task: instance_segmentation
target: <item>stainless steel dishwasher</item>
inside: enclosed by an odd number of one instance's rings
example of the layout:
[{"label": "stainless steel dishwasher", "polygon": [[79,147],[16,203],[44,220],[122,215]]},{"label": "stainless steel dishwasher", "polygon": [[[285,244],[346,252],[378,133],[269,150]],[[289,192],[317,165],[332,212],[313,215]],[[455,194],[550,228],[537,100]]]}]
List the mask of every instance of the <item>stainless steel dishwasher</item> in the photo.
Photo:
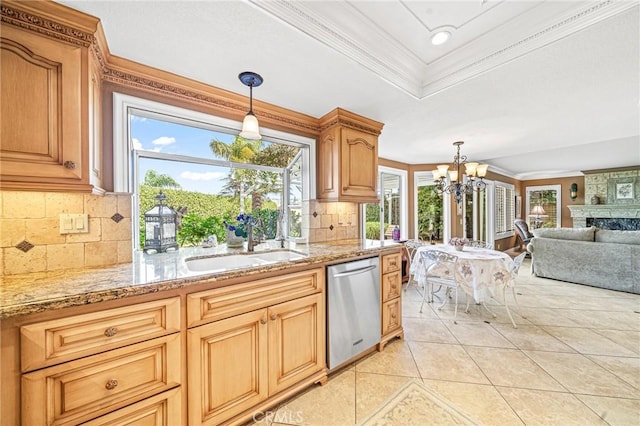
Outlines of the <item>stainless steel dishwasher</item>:
[{"label": "stainless steel dishwasher", "polygon": [[328,366],[330,370],[338,366],[380,342],[381,336],[380,276],[379,263],[379,257],[348,262],[327,267],[328,289],[328,332],[329,336],[328,349]]}]

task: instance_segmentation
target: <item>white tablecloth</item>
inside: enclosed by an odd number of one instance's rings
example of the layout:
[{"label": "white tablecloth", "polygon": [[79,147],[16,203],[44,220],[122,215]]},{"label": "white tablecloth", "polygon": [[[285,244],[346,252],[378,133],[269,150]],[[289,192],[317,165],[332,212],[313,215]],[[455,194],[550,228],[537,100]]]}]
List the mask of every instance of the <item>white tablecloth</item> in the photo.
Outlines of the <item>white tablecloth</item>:
[{"label": "white tablecloth", "polygon": [[458,257],[457,265],[462,280],[459,284],[465,293],[473,296],[477,304],[485,300],[487,290],[495,287],[510,286],[515,285],[515,277],[510,273],[514,263],[512,259],[507,253],[489,249],[468,247],[464,247],[463,251],[456,251],[452,245],[429,245],[418,248],[411,263],[410,272],[419,284],[424,285],[426,265],[423,265],[423,260],[420,253],[426,250],[435,250],[444,251]]}]

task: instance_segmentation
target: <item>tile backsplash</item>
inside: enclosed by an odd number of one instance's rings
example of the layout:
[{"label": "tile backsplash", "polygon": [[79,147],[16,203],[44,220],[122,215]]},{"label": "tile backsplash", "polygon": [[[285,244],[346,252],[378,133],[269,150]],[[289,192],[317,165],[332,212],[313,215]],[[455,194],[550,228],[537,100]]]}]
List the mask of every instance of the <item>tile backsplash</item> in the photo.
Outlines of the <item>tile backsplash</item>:
[{"label": "tile backsplash", "polygon": [[[127,194],[109,194],[102,196],[87,194],[40,192],[0,191],[0,265],[3,275],[102,266],[130,262],[132,254],[131,213],[131,196]],[[89,215],[89,232],[76,234],[60,234],[59,215],[63,213],[84,213]],[[117,222],[112,218],[116,213],[123,217]]]},{"label": "tile backsplash", "polygon": [[[3,275],[62,270],[89,267],[97,267],[132,262],[131,199],[130,194],[109,194],[102,196],[87,194],[43,192],[0,191],[0,267]],[[323,242],[359,238],[359,207],[358,203],[332,202],[321,202],[312,200],[304,202],[302,216],[302,232],[309,242]],[[84,213],[89,215],[89,233],[60,234],[59,216],[63,213]]]},{"label": "tile backsplash", "polygon": [[303,206],[302,227],[303,236],[307,236],[310,243],[332,241],[359,238],[359,215],[357,203],[337,202],[319,202],[315,200],[305,201]]}]

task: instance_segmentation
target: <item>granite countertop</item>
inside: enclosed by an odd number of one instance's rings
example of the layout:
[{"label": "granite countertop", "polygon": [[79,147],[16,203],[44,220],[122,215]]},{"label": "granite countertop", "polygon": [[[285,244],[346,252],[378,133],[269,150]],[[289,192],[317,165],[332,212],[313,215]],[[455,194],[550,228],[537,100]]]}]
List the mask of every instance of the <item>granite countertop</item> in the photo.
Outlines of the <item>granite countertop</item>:
[{"label": "granite countertop", "polygon": [[[298,244],[288,242],[286,248],[304,255],[301,259],[217,272],[194,272],[187,269],[186,260],[194,258],[246,253],[246,249],[231,249],[223,245],[211,248],[193,247],[183,248],[174,252],[149,255],[139,252],[134,253],[134,260],[130,263],[101,268],[58,271],[16,275],[0,277],[0,319],[68,307],[181,288],[204,281],[215,282],[246,276],[257,275],[268,271],[281,270],[297,266],[317,264],[370,254],[375,255],[382,251],[391,247],[399,247],[398,243],[367,240],[344,240],[330,243]],[[270,249],[263,244],[256,248],[255,254],[276,249]]]}]

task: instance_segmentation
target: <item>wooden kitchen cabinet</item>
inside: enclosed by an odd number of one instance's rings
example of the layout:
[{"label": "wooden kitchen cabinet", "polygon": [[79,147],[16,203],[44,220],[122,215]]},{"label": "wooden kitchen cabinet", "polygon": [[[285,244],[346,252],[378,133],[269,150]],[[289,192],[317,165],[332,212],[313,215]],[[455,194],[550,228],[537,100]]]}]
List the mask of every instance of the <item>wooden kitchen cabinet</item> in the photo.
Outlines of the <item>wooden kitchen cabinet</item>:
[{"label": "wooden kitchen cabinet", "polygon": [[174,334],[118,349],[28,373],[22,376],[22,400],[23,422],[29,425],[77,424],[100,416],[170,389],[180,386],[181,365],[180,334]]},{"label": "wooden kitchen cabinet", "polygon": [[[193,314],[188,322],[200,324],[198,317],[206,318],[211,311],[203,306],[218,306],[223,315],[208,323],[190,328],[187,333],[189,416],[189,425],[212,425],[244,418],[290,396],[311,383],[326,381],[325,346],[324,269],[314,269],[188,295],[187,310]],[[256,295],[254,289],[262,289],[261,293]],[[237,307],[244,307],[241,313]]]},{"label": "wooden kitchen cabinet", "polygon": [[387,343],[392,339],[396,337],[403,338],[404,333],[402,326],[402,280],[401,272],[402,265],[401,252],[390,254],[381,255],[381,296],[382,320],[381,341],[378,346],[378,350],[382,350]]},{"label": "wooden kitchen cabinet", "polygon": [[338,108],[320,119],[321,133],[318,138],[317,169],[317,199],[323,201],[377,202],[378,136],[382,128],[382,124]]},{"label": "wooden kitchen cabinet", "polygon": [[[157,395],[180,387],[182,372],[182,346],[180,336],[180,297],[165,299],[33,323],[20,326],[21,392],[22,424],[46,425],[57,424],[76,424],[119,412],[115,417],[126,416],[130,409],[124,409],[130,405],[145,406],[148,417],[152,406],[175,419],[183,416],[174,396],[158,399]],[[134,417],[142,414],[138,410]]]},{"label": "wooden kitchen cabinet", "polygon": [[[90,48],[99,20],[52,3],[37,5],[33,2],[17,2],[3,1],[3,19],[0,56],[2,82],[1,86],[0,165],[0,189],[41,190],[92,192],[89,168],[89,146],[101,130],[98,122],[100,110],[95,107],[101,103],[98,68],[90,69]],[[52,22],[43,29],[38,22]]]}]

